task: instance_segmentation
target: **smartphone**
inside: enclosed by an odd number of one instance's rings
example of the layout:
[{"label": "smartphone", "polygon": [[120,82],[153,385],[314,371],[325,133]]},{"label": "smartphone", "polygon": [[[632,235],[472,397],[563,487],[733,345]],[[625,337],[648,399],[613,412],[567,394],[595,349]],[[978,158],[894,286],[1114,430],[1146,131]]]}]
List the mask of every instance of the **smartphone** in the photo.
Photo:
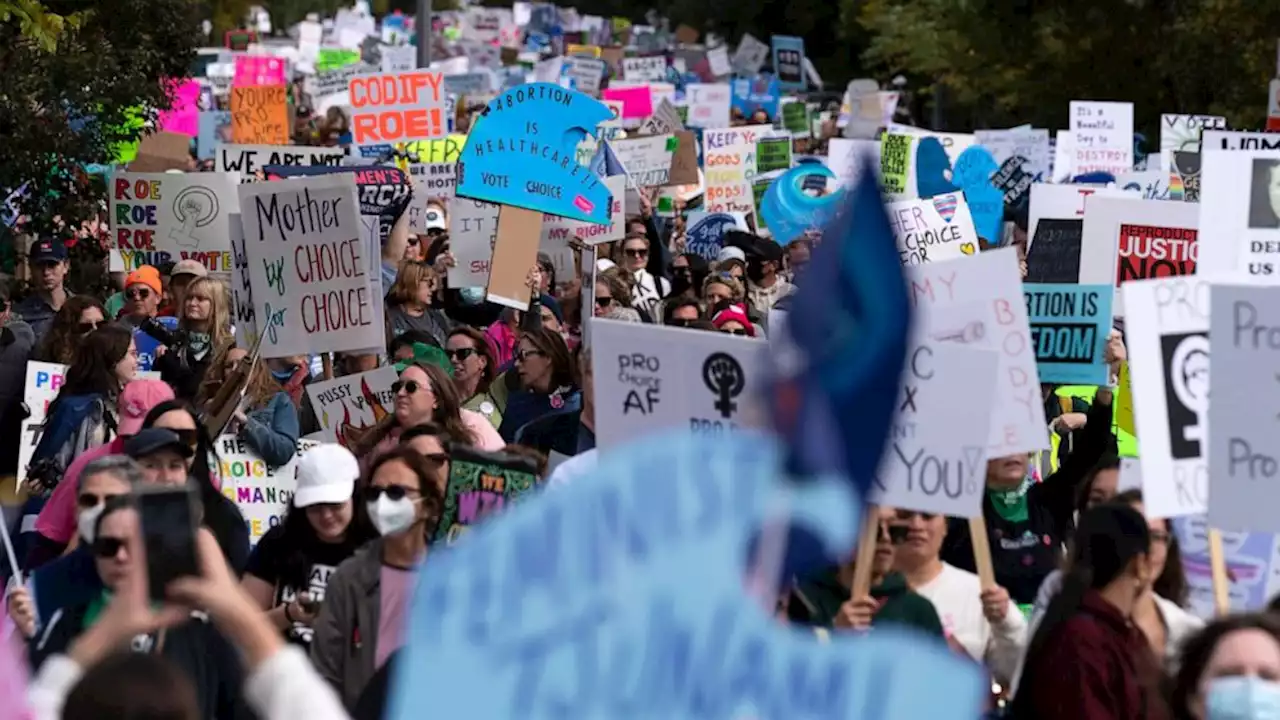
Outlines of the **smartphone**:
[{"label": "smartphone", "polygon": [[198,502],[194,487],[143,486],[136,490],[147,563],[149,595],[154,602],[164,600],[167,586],[177,578],[199,575],[196,541]]}]

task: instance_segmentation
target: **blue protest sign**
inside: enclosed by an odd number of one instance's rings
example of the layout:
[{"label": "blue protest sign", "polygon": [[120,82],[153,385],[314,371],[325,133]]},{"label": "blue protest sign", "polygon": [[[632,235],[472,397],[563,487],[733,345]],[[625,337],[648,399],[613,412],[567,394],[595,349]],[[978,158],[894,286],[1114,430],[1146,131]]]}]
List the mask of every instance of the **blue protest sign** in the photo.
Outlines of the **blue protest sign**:
[{"label": "blue protest sign", "polygon": [[1104,385],[1109,382],[1110,370],[1104,359],[1105,347],[1111,327],[1113,299],[1115,288],[1109,285],[1043,284],[1026,283],[1023,287],[1032,341],[1041,382],[1069,384]]},{"label": "blue protest sign", "polygon": [[[980,669],[935,640],[887,625],[865,634],[837,633],[824,644],[810,630],[788,627],[767,613],[746,590],[748,547],[784,491],[775,440],[749,431],[702,439],[686,431],[652,438],[602,454],[590,481],[570,484],[528,499],[476,528],[450,549],[433,549],[420,575],[388,706],[390,720],[416,720],[428,707],[433,715],[481,720],[660,718],[665,720],[785,718],[800,720],[885,720],[889,719],[970,720],[985,695]],[[847,556],[858,535],[858,499],[846,484],[827,476],[785,491],[791,520],[815,531],[834,555]]]},{"label": "blue protest sign", "polygon": [[219,143],[229,143],[233,142],[231,122],[231,112],[227,110],[206,110],[199,113],[199,133],[196,144],[198,158],[202,160],[214,158],[216,147]]},{"label": "blue protest sign", "polygon": [[753,78],[738,78],[733,80],[732,87],[731,107],[739,110],[745,117],[750,118],[752,114],[758,110],[764,110],[770,118],[776,118],[779,112],[781,100],[781,90],[777,77],[760,75]]},{"label": "blue protest sign", "polygon": [[576,145],[602,122],[614,117],[606,105],[583,94],[548,83],[532,83],[508,90],[490,102],[472,128],[457,163],[457,196],[523,208],[596,224],[609,224],[612,197],[599,177],[576,161]]},{"label": "blue protest sign", "polygon": [[[160,341],[138,328],[133,328],[134,345],[138,356],[138,371],[146,372],[151,370],[155,360],[156,354]],[[159,323],[171,332],[177,330],[178,322],[176,318],[167,316],[155,318]]]},{"label": "blue protest sign", "polygon": [[781,87],[786,90],[803,90],[807,87],[804,68],[804,41],[802,37],[772,35],[772,51],[773,69]]},{"label": "blue protest sign", "polygon": [[916,139],[915,160],[918,198],[926,198],[955,192],[959,189],[951,180],[951,163],[940,141],[934,136],[923,136]]},{"label": "blue protest sign", "polygon": [[966,149],[954,163],[952,182],[963,191],[978,235],[989,243],[999,243],[1004,214],[1004,199],[1002,191],[995,187],[993,177],[1000,168],[989,150],[979,145],[973,145]]},{"label": "blue protest sign", "polygon": [[715,261],[724,244],[724,234],[731,229],[746,230],[732,214],[723,212],[689,213],[685,242],[686,251],[700,256],[710,261]]},{"label": "blue protest sign", "polygon": [[779,244],[785,245],[800,237],[808,230],[819,230],[834,218],[845,199],[845,192],[843,188],[825,196],[814,196],[803,192],[806,182],[813,177],[835,179],[835,173],[825,166],[808,163],[789,169],[772,182],[762,197],[759,211],[766,226]]}]

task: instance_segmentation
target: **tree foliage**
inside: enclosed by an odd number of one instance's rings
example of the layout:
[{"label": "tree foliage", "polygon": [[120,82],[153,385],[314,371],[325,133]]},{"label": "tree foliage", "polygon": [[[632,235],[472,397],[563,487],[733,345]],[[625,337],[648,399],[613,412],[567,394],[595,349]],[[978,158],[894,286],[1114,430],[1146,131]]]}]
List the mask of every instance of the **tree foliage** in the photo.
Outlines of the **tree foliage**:
[{"label": "tree foliage", "polygon": [[0,25],[0,127],[0,191],[6,194],[26,184],[28,191],[20,206],[34,232],[48,233],[61,226],[73,227],[95,214],[103,194],[85,171],[85,166],[112,163],[118,144],[136,142],[142,130],[139,120],[152,120],[171,103],[166,80],[187,76],[200,37],[198,6],[191,0],[97,0],[89,12],[68,12],[86,6],[82,2],[63,8],[54,0],[41,5],[33,0],[0,0],[0,12],[9,12],[10,20]]},{"label": "tree foliage", "polygon": [[946,123],[954,129],[1010,126],[1023,123],[1054,129],[1067,128],[1068,103],[1073,99],[1133,101],[1136,129],[1156,133],[1161,113],[1204,113],[1225,115],[1233,127],[1259,127],[1265,115],[1267,84],[1275,72],[1276,27],[1280,25],[1280,4],[1241,0],[885,0],[842,0],[845,34],[866,33],[870,43],[864,57],[871,66],[888,73],[902,72],[922,85],[942,84]]}]

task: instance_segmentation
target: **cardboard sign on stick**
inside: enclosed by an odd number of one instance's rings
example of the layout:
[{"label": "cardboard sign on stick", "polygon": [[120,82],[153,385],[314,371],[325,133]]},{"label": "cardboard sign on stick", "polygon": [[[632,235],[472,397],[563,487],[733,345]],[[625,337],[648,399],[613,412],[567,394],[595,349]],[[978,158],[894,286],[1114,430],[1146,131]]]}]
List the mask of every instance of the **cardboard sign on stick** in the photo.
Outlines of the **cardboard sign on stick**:
[{"label": "cardboard sign on stick", "polygon": [[487,300],[522,310],[528,309],[531,290],[526,282],[530,270],[536,263],[542,228],[543,214],[537,211],[503,205],[498,212],[497,235],[490,267]]}]

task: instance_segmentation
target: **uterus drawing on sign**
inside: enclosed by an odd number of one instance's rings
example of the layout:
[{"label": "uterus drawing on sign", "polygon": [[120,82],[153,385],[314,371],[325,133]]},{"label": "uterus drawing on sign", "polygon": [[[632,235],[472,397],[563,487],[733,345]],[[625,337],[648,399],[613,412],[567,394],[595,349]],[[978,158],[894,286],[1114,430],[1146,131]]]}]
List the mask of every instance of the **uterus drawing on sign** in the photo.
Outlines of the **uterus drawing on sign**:
[{"label": "uterus drawing on sign", "polygon": [[182,225],[170,229],[169,238],[182,248],[199,249],[202,239],[195,234],[196,229],[210,225],[218,216],[220,208],[216,193],[212,189],[202,186],[191,186],[178,193],[173,202],[174,216]]}]

